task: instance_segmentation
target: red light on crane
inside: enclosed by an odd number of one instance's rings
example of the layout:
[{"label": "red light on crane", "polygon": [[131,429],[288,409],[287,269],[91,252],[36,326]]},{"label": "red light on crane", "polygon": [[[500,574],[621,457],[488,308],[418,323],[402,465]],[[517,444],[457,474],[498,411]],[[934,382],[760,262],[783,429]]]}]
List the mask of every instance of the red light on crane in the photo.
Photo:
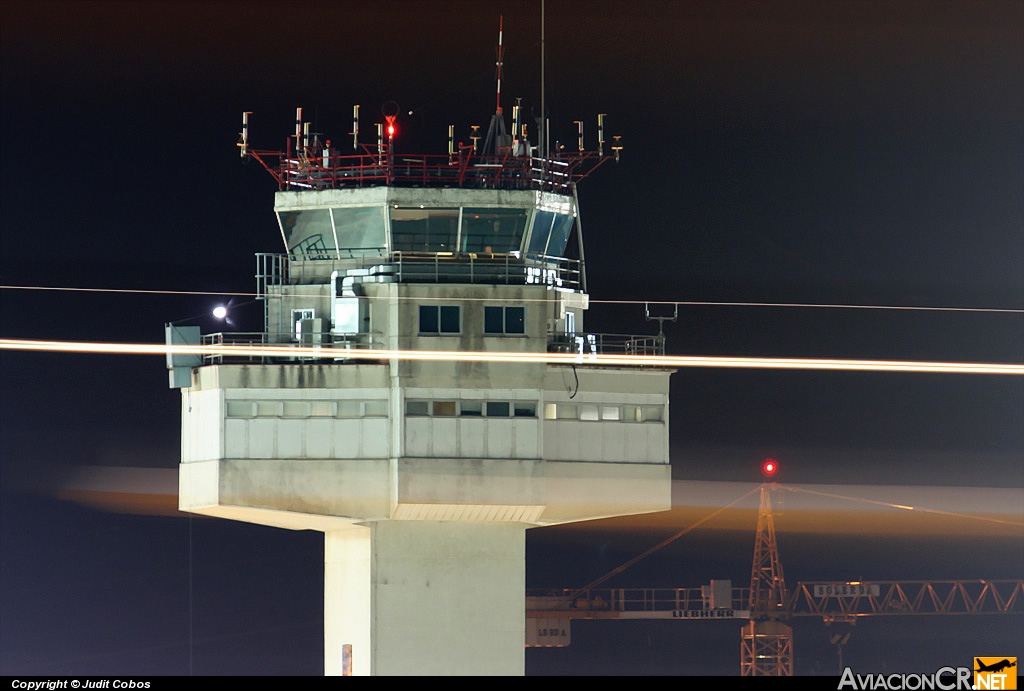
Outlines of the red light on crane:
[{"label": "red light on crane", "polygon": [[778,462],[771,458],[768,458],[763,461],[761,469],[762,475],[767,478],[774,476],[778,469]]},{"label": "red light on crane", "polygon": [[386,115],[385,117],[387,122],[386,129],[386,133],[389,140],[393,139],[397,131],[395,124],[396,115]]}]

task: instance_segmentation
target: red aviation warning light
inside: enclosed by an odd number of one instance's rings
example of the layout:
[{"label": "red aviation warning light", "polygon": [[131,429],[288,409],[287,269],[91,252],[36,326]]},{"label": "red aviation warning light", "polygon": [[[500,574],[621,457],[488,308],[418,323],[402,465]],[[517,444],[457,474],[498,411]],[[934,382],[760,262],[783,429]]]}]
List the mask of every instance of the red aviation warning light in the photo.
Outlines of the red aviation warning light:
[{"label": "red aviation warning light", "polygon": [[778,469],[778,464],[776,460],[772,458],[766,458],[762,463],[761,469],[762,475],[766,478],[770,478],[774,476]]},{"label": "red aviation warning light", "polygon": [[397,132],[396,120],[399,113],[399,106],[395,101],[390,101],[382,106],[381,110],[386,122],[384,129],[389,143],[391,144]]}]

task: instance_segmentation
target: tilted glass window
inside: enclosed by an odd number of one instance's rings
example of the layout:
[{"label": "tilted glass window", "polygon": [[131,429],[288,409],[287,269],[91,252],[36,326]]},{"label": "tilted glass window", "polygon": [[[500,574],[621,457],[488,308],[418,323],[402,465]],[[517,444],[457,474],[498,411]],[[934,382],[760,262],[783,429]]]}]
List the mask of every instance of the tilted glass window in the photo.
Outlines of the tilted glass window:
[{"label": "tilted glass window", "polygon": [[564,257],[567,241],[573,225],[573,217],[568,215],[558,214],[554,222],[545,254],[552,256]]},{"label": "tilted glass window", "polygon": [[528,211],[524,209],[481,209],[465,208],[463,212],[461,243],[460,251],[467,253],[496,253],[505,254],[521,250],[522,240],[525,231]]},{"label": "tilted glass window", "polygon": [[535,215],[528,250],[530,254],[546,254],[547,245],[551,230],[556,214],[549,211],[538,211]]},{"label": "tilted glass window", "polygon": [[334,248],[334,236],[329,211],[325,209],[311,209],[311,210],[279,212],[281,226],[288,252],[297,255],[316,258],[329,256]]},{"label": "tilted glass window", "polygon": [[332,209],[340,256],[345,258],[362,256],[368,254],[367,250],[376,250],[380,252],[386,248],[385,216],[380,206],[372,207],[340,208]]},{"label": "tilted glass window", "polygon": [[392,249],[396,251],[411,252],[456,252],[459,210],[454,209],[391,208]]},{"label": "tilted glass window", "polygon": [[529,243],[529,254],[536,254],[563,257],[567,240],[573,224],[573,216],[564,214],[559,214],[548,211],[537,211],[535,217]]}]

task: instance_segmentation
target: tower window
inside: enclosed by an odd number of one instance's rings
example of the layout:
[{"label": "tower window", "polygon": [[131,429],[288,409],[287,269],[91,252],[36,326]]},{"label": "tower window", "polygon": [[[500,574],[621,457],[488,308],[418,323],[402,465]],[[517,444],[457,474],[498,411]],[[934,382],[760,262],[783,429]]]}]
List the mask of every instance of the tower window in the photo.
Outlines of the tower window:
[{"label": "tower window", "polygon": [[419,307],[419,333],[427,335],[456,334],[461,333],[461,308],[457,306],[428,306]]},{"label": "tower window", "polygon": [[486,413],[487,417],[509,417],[510,413],[510,407],[509,402],[500,402],[488,401],[486,404]]},{"label": "tower window", "polygon": [[525,333],[525,307],[491,307],[484,307],[484,333],[488,335],[521,335]]}]

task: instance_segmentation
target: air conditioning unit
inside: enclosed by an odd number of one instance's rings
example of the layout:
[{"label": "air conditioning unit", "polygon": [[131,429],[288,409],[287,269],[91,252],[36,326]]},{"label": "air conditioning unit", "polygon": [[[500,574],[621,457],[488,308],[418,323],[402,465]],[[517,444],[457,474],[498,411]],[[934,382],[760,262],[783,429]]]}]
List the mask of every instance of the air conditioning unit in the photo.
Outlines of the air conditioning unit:
[{"label": "air conditioning unit", "polygon": [[329,332],[329,321],[322,318],[312,318],[310,319],[301,319],[297,324],[298,328],[299,344],[302,346],[314,346],[329,345],[331,342],[331,335]]}]

